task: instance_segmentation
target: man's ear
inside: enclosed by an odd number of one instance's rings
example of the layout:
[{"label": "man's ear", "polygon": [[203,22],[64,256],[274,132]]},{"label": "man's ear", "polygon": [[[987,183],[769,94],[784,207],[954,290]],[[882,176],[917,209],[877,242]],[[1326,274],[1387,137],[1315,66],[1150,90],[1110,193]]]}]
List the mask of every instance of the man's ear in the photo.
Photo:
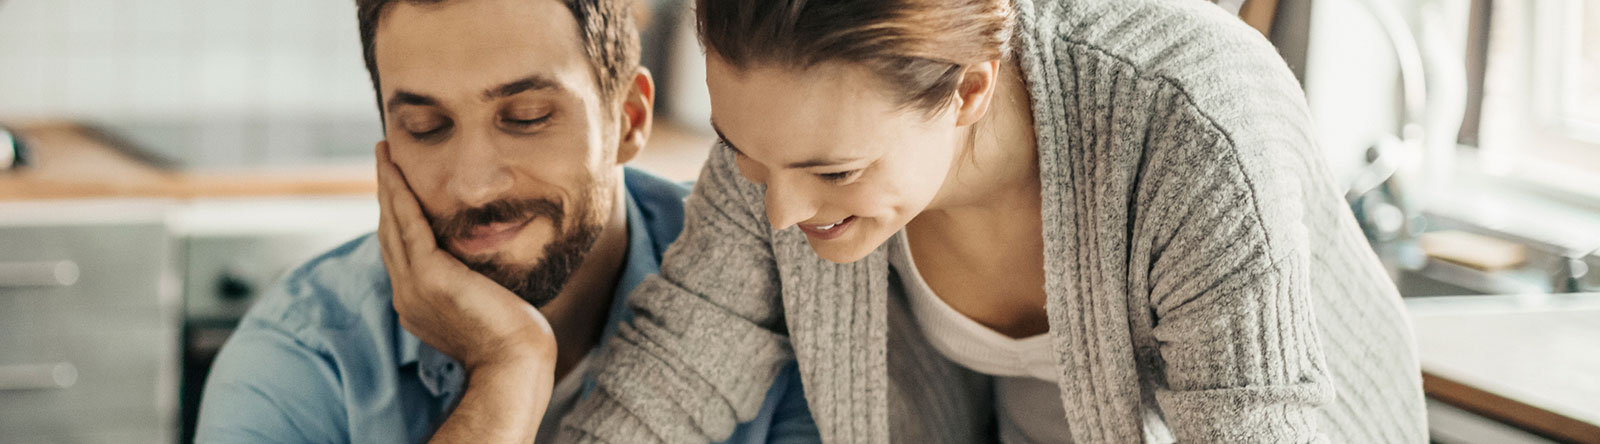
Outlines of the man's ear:
[{"label": "man's ear", "polygon": [[981,120],[989,110],[997,86],[1000,80],[1000,60],[993,60],[970,65],[964,69],[956,91],[957,125],[971,125]]},{"label": "man's ear", "polygon": [[627,89],[622,92],[623,96],[621,111],[618,121],[620,128],[617,156],[617,164],[624,164],[637,157],[647,144],[651,131],[653,120],[653,105],[655,98],[653,79],[647,68],[639,67],[633,76]]}]

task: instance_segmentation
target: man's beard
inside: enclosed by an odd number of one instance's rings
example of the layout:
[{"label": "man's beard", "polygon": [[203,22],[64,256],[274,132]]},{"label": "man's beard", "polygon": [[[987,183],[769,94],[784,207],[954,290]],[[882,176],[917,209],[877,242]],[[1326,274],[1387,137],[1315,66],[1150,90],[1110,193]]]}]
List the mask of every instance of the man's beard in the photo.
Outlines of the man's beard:
[{"label": "man's beard", "polygon": [[[545,246],[543,258],[531,265],[511,264],[504,261],[504,252],[476,257],[467,257],[451,252],[470,269],[491,279],[537,308],[544,306],[556,297],[579,267],[602,230],[600,225],[578,220],[570,230],[564,229],[565,211],[559,203],[547,199],[498,200],[481,207],[464,210],[432,224],[438,244],[442,247],[450,246],[453,239],[466,236],[475,228],[486,224],[530,221],[534,218],[546,218],[551,222],[557,237]],[[579,215],[586,214],[580,207]]]}]

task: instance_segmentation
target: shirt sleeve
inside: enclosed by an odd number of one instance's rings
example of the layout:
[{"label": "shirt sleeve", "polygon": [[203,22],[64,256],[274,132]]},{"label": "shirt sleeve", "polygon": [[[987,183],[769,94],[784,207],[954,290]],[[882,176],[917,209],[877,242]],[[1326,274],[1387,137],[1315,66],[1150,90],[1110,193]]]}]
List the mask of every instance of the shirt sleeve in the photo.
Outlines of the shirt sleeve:
[{"label": "shirt sleeve", "polygon": [[772,396],[776,398],[776,406],[773,410],[771,424],[766,443],[771,444],[821,444],[820,434],[806,400],[802,382],[796,365],[790,364],[779,377],[780,383],[774,386]]},{"label": "shirt sleeve", "polygon": [[740,425],[731,437],[718,444],[821,444],[821,438],[814,420],[811,416],[804,394],[797,366],[792,363],[784,368],[769,390],[765,401],[755,419]]},{"label": "shirt sleeve", "polygon": [[328,356],[295,339],[289,333],[259,321],[247,320],[231,337],[217,358],[205,384],[196,433],[196,443],[347,443],[344,404],[341,400],[337,375]]}]

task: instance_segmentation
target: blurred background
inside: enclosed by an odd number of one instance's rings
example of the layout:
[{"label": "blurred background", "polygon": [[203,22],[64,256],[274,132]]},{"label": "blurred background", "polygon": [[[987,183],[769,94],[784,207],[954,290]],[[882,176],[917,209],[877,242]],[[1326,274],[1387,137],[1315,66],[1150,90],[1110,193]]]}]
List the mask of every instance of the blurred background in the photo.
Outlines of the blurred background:
[{"label": "blurred background", "polygon": [[[381,135],[349,0],[0,0],[0,178],[0,443],[166,443],[187,441],[209,361],[257,294],[291,266],[377,226],[371,148]],[[1400,289],[1417,331],[1433,439],[1441,443],[1600,443],[1600,293],[1600,248],[1600,2],[1585,0],[1221,0],[1215,3],[1268,36],[1304,86],[1328,161],[1364,229]],[[645,63],[656,74],[660,96],[656,134],[636,165],[677,180],[693,179],[710,145],[701,56],[683,0],[639,0]]]}]

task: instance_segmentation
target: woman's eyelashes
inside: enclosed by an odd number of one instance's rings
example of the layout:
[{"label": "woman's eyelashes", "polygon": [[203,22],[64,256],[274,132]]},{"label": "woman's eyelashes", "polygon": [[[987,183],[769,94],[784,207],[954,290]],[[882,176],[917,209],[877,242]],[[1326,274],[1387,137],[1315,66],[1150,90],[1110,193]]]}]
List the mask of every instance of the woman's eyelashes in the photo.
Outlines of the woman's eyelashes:
[{"label": "woman's eyelashes", "polygon": [[[814,175],[824,182],[835,185],[839,185],[856,178],[865,170],[865,168],[837,172],[823,173],[814,173]],[[735,155],[736,159],[741,161],[750,160],[745,154],[724,139],[719,137],[719,142],[731,149]]]}]

